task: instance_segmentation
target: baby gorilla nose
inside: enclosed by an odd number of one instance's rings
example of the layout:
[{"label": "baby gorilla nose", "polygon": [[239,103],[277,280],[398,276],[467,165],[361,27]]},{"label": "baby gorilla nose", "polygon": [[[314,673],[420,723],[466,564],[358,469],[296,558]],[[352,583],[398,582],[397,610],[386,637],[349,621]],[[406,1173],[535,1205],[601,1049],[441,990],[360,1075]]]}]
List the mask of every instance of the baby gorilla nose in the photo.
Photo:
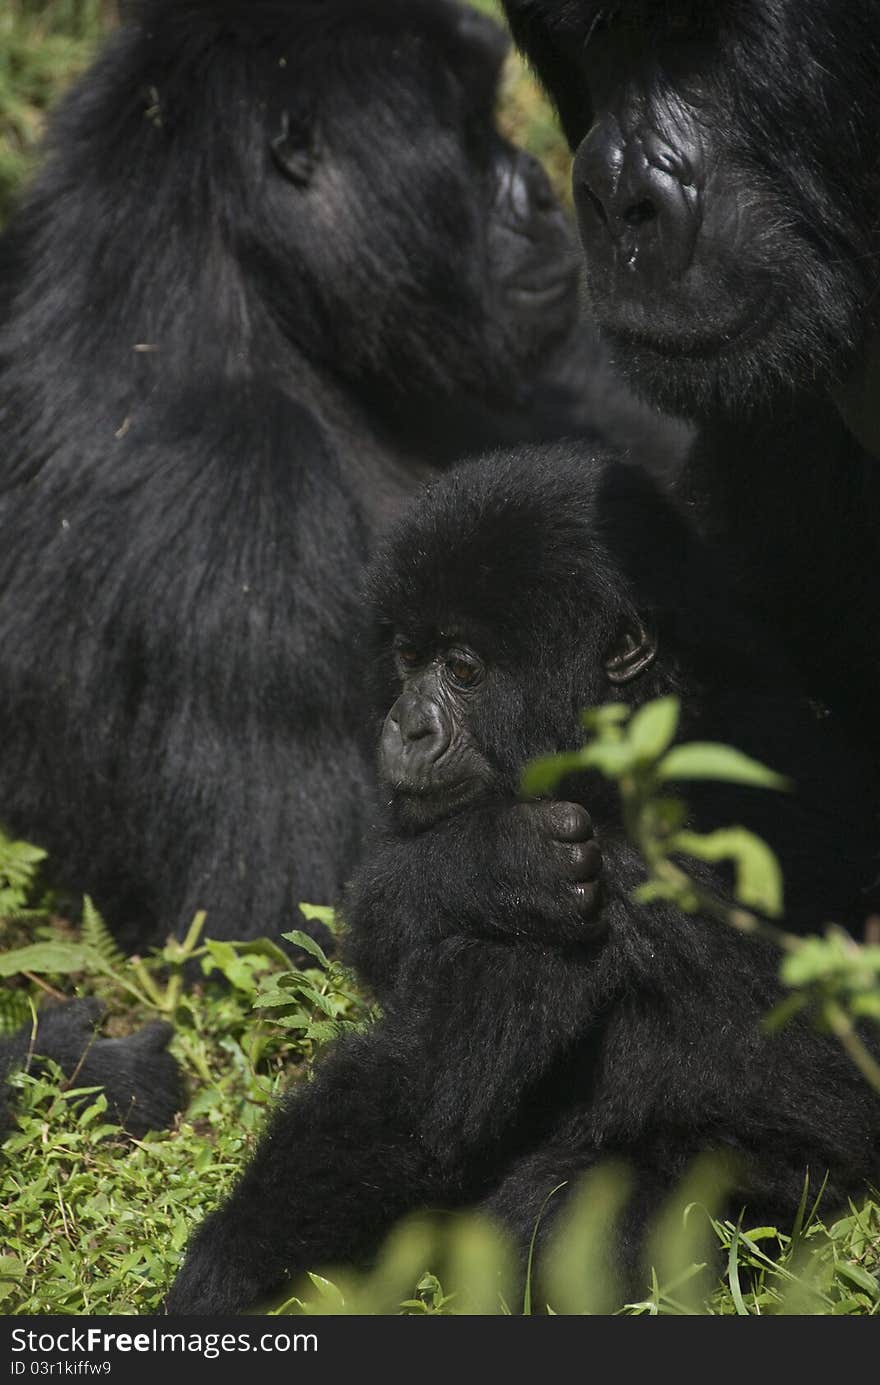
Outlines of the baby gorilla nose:
[{"label": "baby gorilla nose", "polygon": [[392,783],[414,789],[427,788],[431,782],[433,768],[449,747],[450,741],[449,731],[435,703],[411,691],[406,691],[395,701],[386,718],[381,741],[381,762],[385,774]]},{"label": "baby gorilla nose", "polygon": [[608,276],[614,280],[618,292],[642,293],[646,287],[660,289],[683,275],[692,262],[702,218],[697,173],[699,158],[698,146],[683,134],[674,142],[662,138],[655,130],[643,127],[625,135],[616,116],[609,113],[597,120],[578,149],[573,168],[573,185],[580,229],[592,277]]}]

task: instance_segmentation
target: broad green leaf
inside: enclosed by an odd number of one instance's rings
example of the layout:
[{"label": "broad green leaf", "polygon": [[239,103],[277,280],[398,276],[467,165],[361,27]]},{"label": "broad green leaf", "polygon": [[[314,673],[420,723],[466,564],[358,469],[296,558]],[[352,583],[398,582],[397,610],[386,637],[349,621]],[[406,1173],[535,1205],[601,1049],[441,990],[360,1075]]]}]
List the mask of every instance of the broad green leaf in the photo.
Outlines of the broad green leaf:
[{"label": "broad green leaf", "polygon": [[875,1302],[880,1301],[880,1280],[859,1265],[843,1261],[837,1264],[836,1273],[850,1281],[854,1285],[868,1294]]},{"label": "broad green leaf", "polygon": [[675,697],[666,697],[649,702],[638,710],[629,723],[627,740],[643,763],[653,763],[671,744],[678,728],[680,712],[679,700]]},{"label": "broad green leaf", "polygon": [[300,930],[293,930],[282,934],[283,938],[300,948],[318,961],[321,967],[326,969],[330,964],[329,960],[320,945],[307,934]]},{"label": "broad green leaf", "polygon": [[320,1296],[343,1311],[345,1307],[345,1298],[341,1290],[331,1281],[313,1272],[308,1272],[308,1277],[319,1292]]},{"label": "broad green leaf", "polygon": [[332,906],[320,905],[299,902],[298,908],[306,919],[319,921],[332,930],[335,924],[336,911]]},{"label": "broad green leaf", "polygon": [[581,714],[581,722],[588,729],[600,735],[606,735],[614,732],[628,720],[631,714],[631,708],[625,703],[612,703],[586,709]]},{"label": "broad green leaf", "polygon": [[48,941],[29,945],[0,954],[0,976],[6,977],[28,972],[39,974],[65,974],[98,969],[95,965],[95,955],[90,949],[78,944],[61,941]]},{"label": "broad green leaf", "polygon": [[616,780],[640,767],[641,755],[629,740],[620,741],[598,741],[585,748],[583,755],[584,768],[595,768],[607,778]]},{"label": "broad green leaf", "polygon": [[783,877],[777,858],[764,841],[744,828],[732,827],[704,835],[687,832],[678,833],[670,842],[670,849],[713,863],[729,859],[733,863],[735,871],[735,898],[746,907],[757,909],[773,919],[783,913]]},{"label": "broad green leaf", "polygon": [[788,791],[792,782],[731,747],[709,742],[693,742],[672,748],[655,768],[659,780],[698,780],[709,779]]},{"label": "broad green leaf", "polygon": [[783,981],[791,987],[801,987],[828,980],[846,970],[851,962],[834,935],[830,937],[804,937],[797,950],[783,957],[780,970]]},{"label": "broad green leaf", "polygon": [[570,774],[585,768],[584,751],[580,750],[536,759],[526,766],[522,774],[520,790],[524,798],[538,798],[552,793],[561,779]]}]

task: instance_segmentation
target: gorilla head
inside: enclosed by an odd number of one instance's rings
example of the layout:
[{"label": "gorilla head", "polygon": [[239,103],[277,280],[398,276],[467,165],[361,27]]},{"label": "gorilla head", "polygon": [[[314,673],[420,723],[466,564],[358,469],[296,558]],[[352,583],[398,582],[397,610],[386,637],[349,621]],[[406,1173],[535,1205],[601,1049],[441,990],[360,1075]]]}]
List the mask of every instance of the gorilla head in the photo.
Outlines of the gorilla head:
[{"label": "gorilla head", "polygon": [[880,125],[870,111],[880,70],[880,9],[873,4],[815,0],[505,0],[513,31],[555,99],[569,143],[575,151],[573,187],[588,266],[589,292],[605,334],[639,386],[663,406],[700,418],[820,381],[826,386],[845,376],[863,337],[878,285],[877,207],[880,190]]},{"label": "gorilla head", "polygon": [[[190,275],[210,277],[211,306],[203,316],[215,329],[219,305],[225,305],[237,346],[255,286],[284,340],[360,389],[368,400],[444,391],[510,397],[510,378],[527,380],[539,358],[574,325],[579,260],[566,220],[537,161],[498,134],[493,113],[508,40],[501,27],[450,0],[387,0],[375,5],[323,0],[142,0],[68,111],[80,134],[78,149],[63,145],[64,157],[91,156],[78,171],[93,226],[97,196],[126,187],[127,205],[139,195],[143,222],[154,225],[155,245],[166,245],[169,220],[189,250]],[[136,285],[149,274],[141,235],[133,239],[130,273]],[[90,106],[101,136],[82,138],[83,118]],[[112,132],[105,127],[109,109],[119,113]],[[114,260],[125,258],[114,240]]]}]

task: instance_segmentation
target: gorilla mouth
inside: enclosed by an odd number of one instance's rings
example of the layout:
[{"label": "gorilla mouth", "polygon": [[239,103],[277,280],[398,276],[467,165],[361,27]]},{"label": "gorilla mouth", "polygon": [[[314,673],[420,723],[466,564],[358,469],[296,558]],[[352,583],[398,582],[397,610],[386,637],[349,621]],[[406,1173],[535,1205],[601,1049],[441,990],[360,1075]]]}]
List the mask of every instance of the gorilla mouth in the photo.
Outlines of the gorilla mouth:
[{"label": "gorilla mouth", "polygon": [[421,786],[410,783],[390,785],[394,808],[401,820],[426,827],[443,818],[451,816],[468,807],[480,797],[484,785],[472,779],[464,779],[431,786]]},{"label": "gorilla mouth", "polygon": [[541,278],[512,280],[508,285],[506,291],[509,298],[516,303],[537,310],[554,304],[574,293],[579,277],[576,270],[568,269],[564,273],[556,274],[551,278]]},{"label": "gorilla mouth", "polygon": [[683,332],[676,333],[652,332],[622,324],[605,317],[599,319],[600,328],[626,348],[647,351],[669,359],[708,359],[722,356],[765,336],[777,315],[778,299],[772,296],[754,315],[750,312],[739,319],[735,324],[709,332]]}]

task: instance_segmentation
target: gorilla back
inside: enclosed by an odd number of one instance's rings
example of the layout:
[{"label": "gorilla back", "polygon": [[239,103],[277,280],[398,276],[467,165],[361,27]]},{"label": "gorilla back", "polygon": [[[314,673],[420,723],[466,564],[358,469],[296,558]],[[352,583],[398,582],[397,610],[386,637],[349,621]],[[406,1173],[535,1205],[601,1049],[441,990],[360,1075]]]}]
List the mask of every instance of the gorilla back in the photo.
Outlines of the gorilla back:
[{"label": "gorilla back", "polygon": [[573,324],[576,263],[564,218],[537,163],[497,135],[492,112],[507,41],[498,27],[445,0],[385,0],[367,7],[344,0],[144,0],[53,118],[46,165],[0,242],[0,639],[0,720],[10,730],[0,768],[0,812],[15,830],[45,844],[65,885],[92,892],[124,941],[141,947],[205,909],[214,937],[279,931],[298,900],[329,900],[357,856],[368,781],[358,735],[355,587],[377,527],[434,465],[453,458],[494,420],[527,414],[536,364],[564,342]]}]

